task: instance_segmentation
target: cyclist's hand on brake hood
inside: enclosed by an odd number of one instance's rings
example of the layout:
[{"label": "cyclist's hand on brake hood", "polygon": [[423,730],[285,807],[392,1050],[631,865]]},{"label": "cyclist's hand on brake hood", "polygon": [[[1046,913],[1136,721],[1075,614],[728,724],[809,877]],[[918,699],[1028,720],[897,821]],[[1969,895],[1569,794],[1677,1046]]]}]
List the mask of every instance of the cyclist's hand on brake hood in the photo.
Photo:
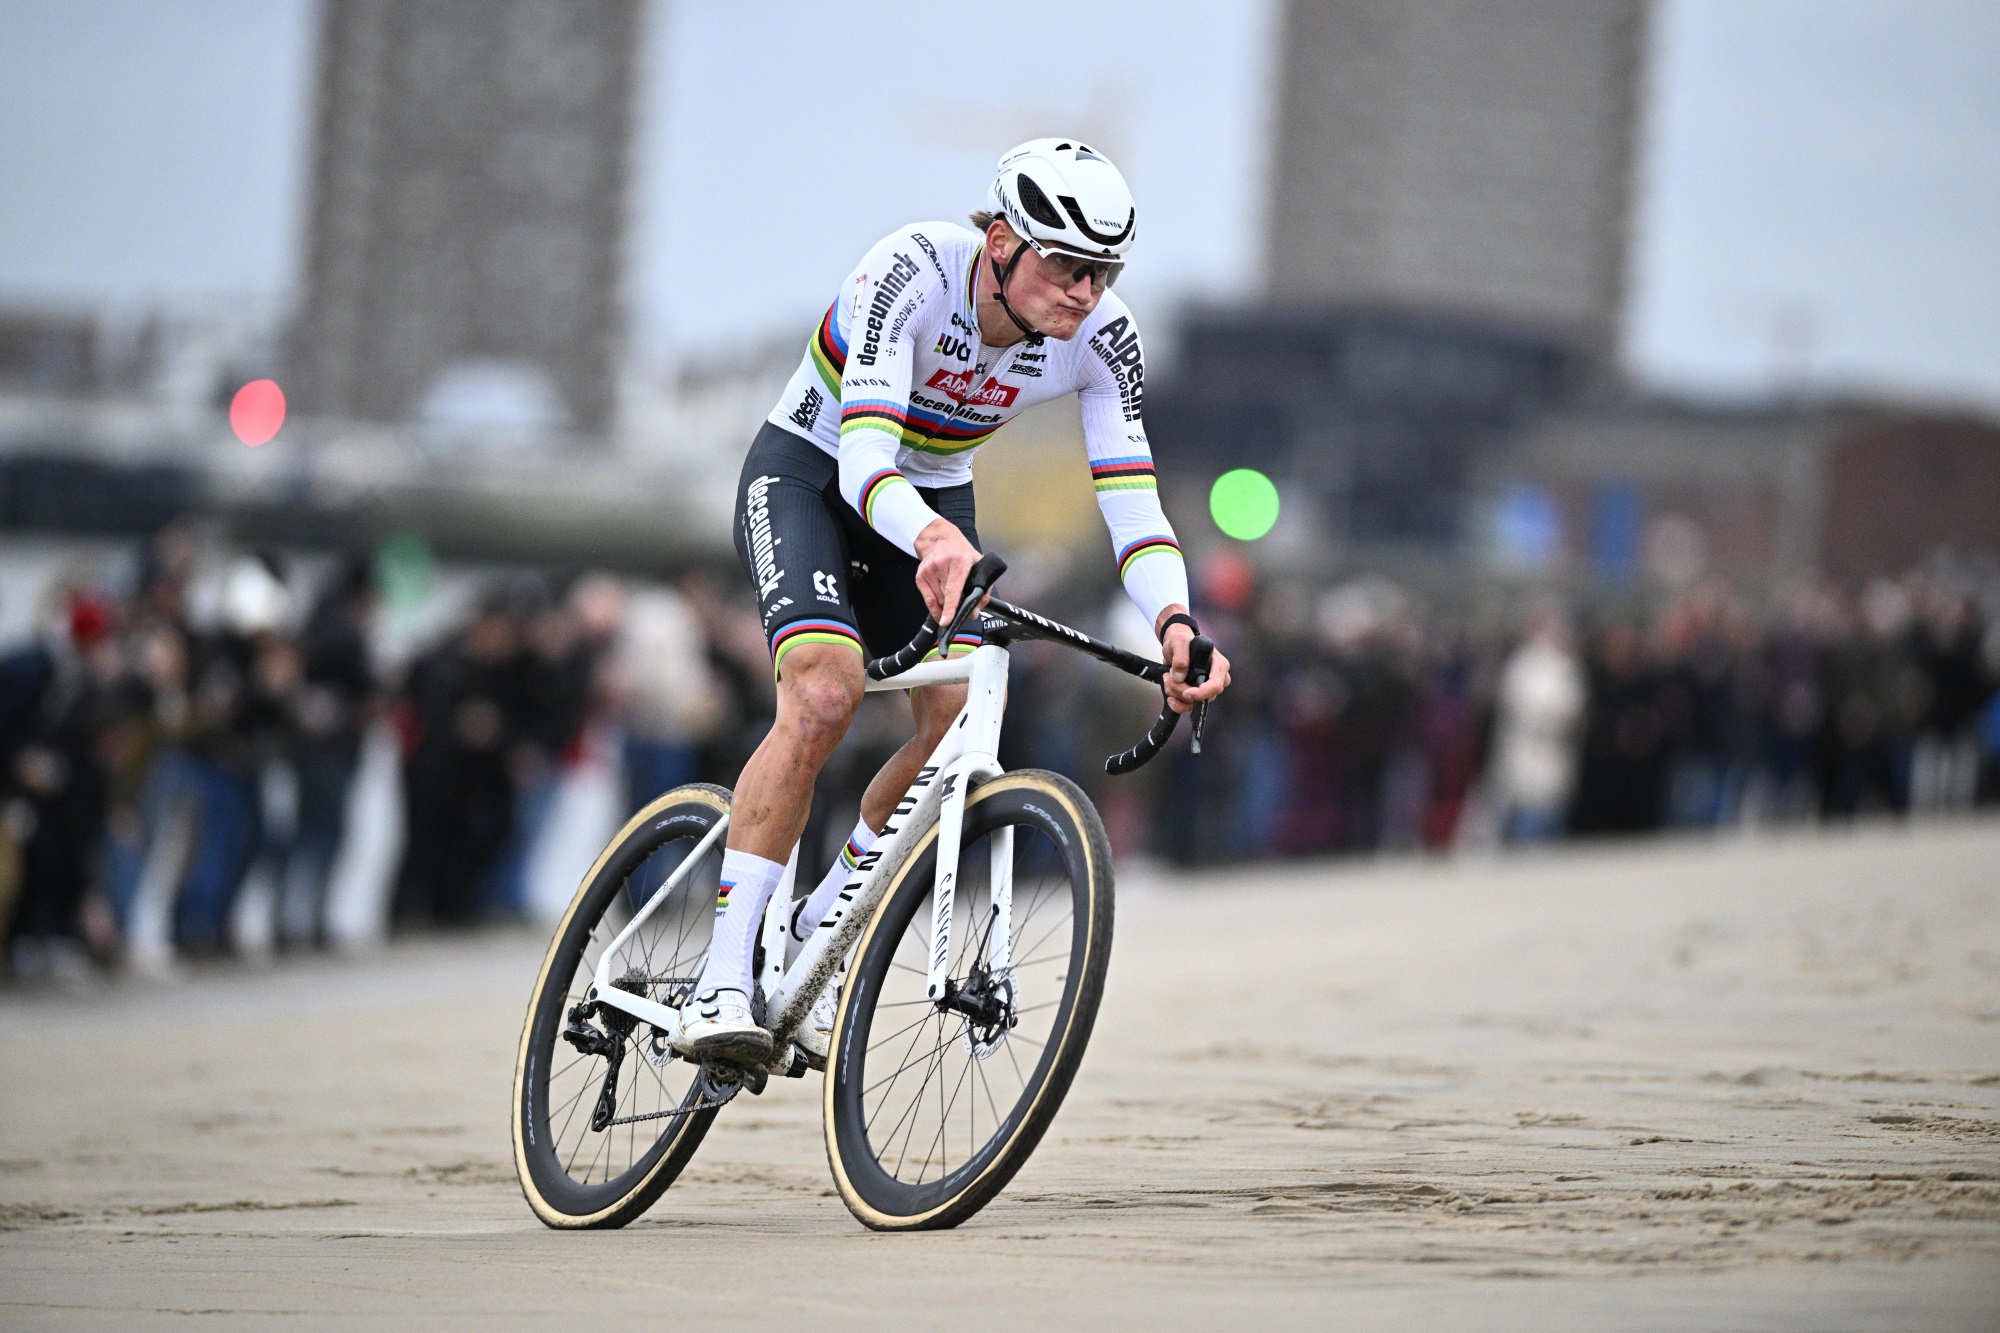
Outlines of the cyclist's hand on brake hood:
[{"label": "cyclist's hand on brake hood", "polygon": [[979,553],[956,526],[943,518],[937,518],[926,525],[916,537],[915,544],[920,561],[916,580],[929,612],[941,625],[947,623],[957,610],[968,573],[979,558]]},{"label": "cyclist's hand on brake hood", "polygon": [[[1169,705],[1175,712],[1186,714],[1195,704],[1216,698],[1230,684],[1230,666],[1227,658],[1219,648],[1214,651],[1207,681],[1196,688],[1185,684],[1189,666],[1189,650],[1195,633],[1181,622],[1167,627],[1162,637],[1162,658],[1169,668],[1164,687]],[[1186,607],[1175,604],[1163,608],[1159,618],[1163,620],[1176,613],[1185,613]]]}]

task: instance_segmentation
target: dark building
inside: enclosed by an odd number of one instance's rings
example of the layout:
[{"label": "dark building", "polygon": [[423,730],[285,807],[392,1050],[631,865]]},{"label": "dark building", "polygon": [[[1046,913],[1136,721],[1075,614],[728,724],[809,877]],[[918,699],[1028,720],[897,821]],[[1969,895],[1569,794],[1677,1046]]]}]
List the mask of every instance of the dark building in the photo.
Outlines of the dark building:
[{"label": "dark building", "polygon": [[1293,497],[1313,497],[1331,542],[1348,547],[1410,546],[1440,549],[1457,545],[1466,525],[1467,485],[1480,455],[1498,447],[1521,423],[1566,397],[1576,373],[1574,356],[1556,339],[1440,317],[1380,311],[1278,311],[1199,315],[1183,324],[1177,374],[1149,402],[1148,423],[1155,449],[1181,475],[1210,477],[1246,465],[1267,472]]},{"label": "dark building", "polygon": [[1285,9],[1279,57],[1281,80],[1269,232],[1269,297],[1275,302],[1341,303],[1450,312],[1540,327],[1606,356],[1614,343],[1623,298],[1635,119],[1647,10],[1645,0],[1293,0]]},{"label": "dark building", "polygon": [[0,387],[46,392],[86,392],[98,386],[99,335],[96,320],[79,314],[24,310],[0,310]]},{"label": "dark building", "polygon": [[1328,545],[1357,553],[1391,547],[1443,554],[1463,548],[1470,534],[1473,474],[1522,426],[1610,368],[1623,299],[1637,91],[1647,9],[1645,0],[1291,0],[1281,27],[1281,85],[1268,236],[1269,280],[1261,309],[1196,317],[1186,329],[1174,376],[1149,403],[1149,429],[1179,467],[1257,465],[1316,512]]},{"label": "dark building", "polygon": [[320,38],[319,95],[304,303],[293,334],[287,389],[302,412],[385,421],[408,420],[455,370],[520,381],[556,405],[550,416],[577,431],[601,434],[612,420],[620,328],[618,295],[640,0],[325,0]]},{"label": "dark building", "polygon": [[1831,572],[1859,576],[1896,573],[1939,548],[2000,557],[2000,424],[1963,416],[1909,413],[1858,422],[1832,439],[1825,467],[1821,561]]}]

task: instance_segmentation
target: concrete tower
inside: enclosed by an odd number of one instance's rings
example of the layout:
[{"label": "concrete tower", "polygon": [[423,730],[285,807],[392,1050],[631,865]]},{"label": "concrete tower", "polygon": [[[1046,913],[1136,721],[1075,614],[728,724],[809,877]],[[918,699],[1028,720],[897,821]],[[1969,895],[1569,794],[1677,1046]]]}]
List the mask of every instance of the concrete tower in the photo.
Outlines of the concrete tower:
[{"label": "concrete tower", "polygon": [[1603,356],[1613,348],[1623,296],[1634,123],[1647,0],[1289,0],[1282,33],[1282,80],[1269,242],[1269,290],[1278,301],[1489,317],[1544,330],[1586,355]]},{"label": "concrete tower", "polygon": [[640,0],[323,0],[316,137],[304,299],[292,338],[288,390],[301,411],[386,421],[407,420],[457,385],[524,399],[548,421],[588,434],[604,432],[613,414],[620,328],[618,295]]}]

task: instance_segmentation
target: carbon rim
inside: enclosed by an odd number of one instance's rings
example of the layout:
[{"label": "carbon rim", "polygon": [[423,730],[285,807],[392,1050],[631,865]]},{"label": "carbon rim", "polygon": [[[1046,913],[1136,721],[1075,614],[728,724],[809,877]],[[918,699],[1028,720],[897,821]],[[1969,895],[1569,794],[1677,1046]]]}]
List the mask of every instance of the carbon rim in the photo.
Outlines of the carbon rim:
[{"label": "carbon rim", "polygon": [[[520,1132],[522,1159],[542,1200],[562,1215],[583,1217],[612,1208],[653,1177],[663,1156],[713,1119],[713,1111],[691,1109],[698,1069],[662,1051],[650,1026],[589,1005],[586,997],[602,953],[712,825],[720,810],[704,801],[685,801],[649,810],[623,833],[580,894],[544,976],[526,1045]],[[715,846],[613,957],[610,974],[616,984],[669,1006],[677,1006],[698,977],[709,944],[721,852]],[[616,1053],[579,1051],[561,1034],[578,1020],[616,1047]],[[609,1123],[592,1127],[601,1099],[608,1101]],[[605,1093],[614,1059],[618,1070]]]},{"label": "carbon rim", "polygon": [[[991,1186],[995,1191],[1025,1156],[1066,1088],[1095,1010],[1105,941],[1092,941],[1091,857],[1063,802],[1024,784],[971,805],[954,901],[953,948],[947,974],[959,988],[982,985],[999,993],[1015,1025],[1006,1029],[954,1009],[942,1010],[925,995],[934,846],[904,869],[870,936],[844,1015],[832,1101],[838,1158],[852,1189],[889,1219],[918,1217],[954,1202],[1011,1147],[1021,1149]],[[1014,963],[1002,973],[992,972],[989,848],[998,827],[1015,830]]]}]

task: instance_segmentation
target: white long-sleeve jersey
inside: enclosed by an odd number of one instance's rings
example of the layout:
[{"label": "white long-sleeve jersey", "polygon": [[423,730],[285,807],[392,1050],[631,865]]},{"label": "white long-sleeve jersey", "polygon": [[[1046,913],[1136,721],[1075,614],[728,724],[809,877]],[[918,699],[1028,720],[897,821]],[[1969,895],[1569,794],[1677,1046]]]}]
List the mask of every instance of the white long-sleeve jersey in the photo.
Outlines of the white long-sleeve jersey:
[{"label": "white long-sleeve jersey", "polygon": [[1108,290],[1073,338],[999,348],[982,345],[974,303],[983,236],[948,222],[926,222],[899,229],[874,246],[855,269],[810,338],[807,353],[768,419],[773,424],[811,440],[838,460],[840,492],[871,527],[912,555],[917,534],[937,516],[911,483],[941,488],[971,481],[973,452],[1013,416],[1033,404],[1072,393],[1078,396],[1088,461],[1124,587],[1150,624],[1169,603],[1188,604],[1187,576],[1180,548],[1159,504],[1154,467],[1142,419],[1144,356],[1135,323],[1124,302]]}]

